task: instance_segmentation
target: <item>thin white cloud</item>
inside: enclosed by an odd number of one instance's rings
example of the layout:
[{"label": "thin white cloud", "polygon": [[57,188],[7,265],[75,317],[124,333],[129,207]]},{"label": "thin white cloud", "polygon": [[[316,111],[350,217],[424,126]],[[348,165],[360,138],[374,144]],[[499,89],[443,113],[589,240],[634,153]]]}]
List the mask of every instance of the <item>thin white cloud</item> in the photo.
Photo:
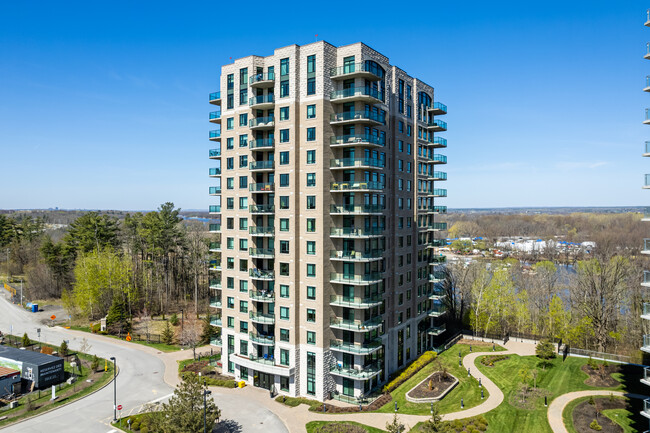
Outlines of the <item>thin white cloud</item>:
[{"label": "thin white cloud", "polygon": [[555,168],[562,170],[570,170],[591,169],[595,169],[607,165],[608,163],[603,161],[599,161],[593,162],[587,161],[577,162],[563,161],[555,164]]}]

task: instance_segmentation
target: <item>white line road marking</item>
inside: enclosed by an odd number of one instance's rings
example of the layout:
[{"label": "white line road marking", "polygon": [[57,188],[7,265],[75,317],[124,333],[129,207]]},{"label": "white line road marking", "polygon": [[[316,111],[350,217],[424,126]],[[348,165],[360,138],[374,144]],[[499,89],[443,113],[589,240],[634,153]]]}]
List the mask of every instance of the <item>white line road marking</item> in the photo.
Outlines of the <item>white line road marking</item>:
[{"label": "white line road marking", "polygon": [[169,397],[173,396],[173,393],[171,393],[169,394],[164,396],[156,399],[154,400],[149,401],[148,403],[155,403],[163,400]]}]

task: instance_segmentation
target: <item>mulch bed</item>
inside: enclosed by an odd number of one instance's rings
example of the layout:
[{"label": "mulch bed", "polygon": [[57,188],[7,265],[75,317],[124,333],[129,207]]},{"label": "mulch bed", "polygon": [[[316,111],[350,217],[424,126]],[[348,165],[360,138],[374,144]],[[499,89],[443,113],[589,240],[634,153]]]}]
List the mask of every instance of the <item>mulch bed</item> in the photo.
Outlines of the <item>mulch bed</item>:
[{"label": "mulch bed", "polygon": [[[370,404],[362,407],[362,411],[374,411],[379,409],[392,400],[392,396],[389,394],[383,394]],[[349,407],[344,407],[336,406],[325,404],[326,409],[327,413],[359,413],[359,406]],[[323,410],[323,405],[320,405],[313,410],[320,412],[324,411]]]},{"label": "mulch bed", "polygon": [[[575,430],[579,433],[592,433],[596,430],[590,429],[590,423],[596,418],[596,405],[599,410],[616,409],[624,409],[627,405],[626,401],[621,399],[595,398],[595,406],[590,404],[588,400],[575,407],[572,414],[573,422]],[[601,433],[624,433],[622,427],[618,425],[605,416],[601,414],[598,417],[598,422],[602,428]]]},{"label": "mulch bed", "polygon": [[492,348],[493,344],[492,342],[484,341],[469,339],[462,339],[457,342],[457,344],[472,345],[472,347],[487,347]]},{"label": "mulch bed", "polygon": [[[425,381],[421,383],[415,388],[408,392],[409,397],[414,398],[439,398],[445,390],[454,383],[455,379],[449,373],[446,378],[443,377],[442,372],[438,371],[430,375]],[[432,380],[433,389],[429,389],[429,380]]]},{"label": "mulch bed", "polygon": [[600,368],[594,370],[588,365],[586,364],[581,367],[582,371],[589,375],[589,379],[586,379],[584,383],[590,386],[597,387],[615,387],[621,384],[615,379],[611,375],[612,373],[616,373],[620,371],[620,365],[612,365],[604,366],[604,374],[601,374]]},{"label": "mulch bed", "polygon": [[204,361],[198,361],[185,365],[181,371],[181,373],[188,372],[192,372],[198,374],[200,371],[204,377],[220,380],[230,380],[234,379],[230,376],[226,376],[222,375],[215,371],[213,367],[210,366],[208,360]]}]

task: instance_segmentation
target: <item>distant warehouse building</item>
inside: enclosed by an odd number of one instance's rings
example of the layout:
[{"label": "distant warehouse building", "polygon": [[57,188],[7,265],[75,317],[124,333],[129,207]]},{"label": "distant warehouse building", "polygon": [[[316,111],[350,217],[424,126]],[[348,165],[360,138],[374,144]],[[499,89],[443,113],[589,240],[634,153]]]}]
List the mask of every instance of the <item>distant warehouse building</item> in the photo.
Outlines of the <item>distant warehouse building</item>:
[{"label": "distant warehouse building", "polygon": [[14,394],[14,385],[21,383],[21,372],[17,370],[10,368],[4,367],[0,367],[0,398],[10,394]]},{"label": "distant warehouse building", "polygon": [[19,371],[22,379],[34,383],[34,388],[45,388],[64,381],[64,360],[58,357],[27,350],[22,350],[5,346],[0,346],[0,367],[5,367]]}]

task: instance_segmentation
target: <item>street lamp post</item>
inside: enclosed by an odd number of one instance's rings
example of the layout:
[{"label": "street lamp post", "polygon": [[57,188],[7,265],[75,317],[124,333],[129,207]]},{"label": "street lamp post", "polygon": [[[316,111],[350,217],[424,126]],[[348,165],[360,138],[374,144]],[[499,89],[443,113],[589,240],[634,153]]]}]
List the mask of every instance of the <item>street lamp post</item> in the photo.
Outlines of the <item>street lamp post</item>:
[{"label": "street lamp post", "polygon": [[114,381],[113,379],[114,385],[114,415],[113,422],[117,421],[117,418],[116,414],[117,410],[116,397],[116,358],[114,357],[110,357],[110,360],[112,360],[114,365]]},{"label": "street lamp post", "polygon": [[[204,402],[204,433],[207,433],[207,423],[206,419],[207,405],[207,395],[211,395],[211,391],[207,389],[205,389],[203,390]],[[205,380],[204,382],[204,387],[205,385]]]},{"label": "street lamp post", "polygon": [[20,281],[21,297],[21,307],[23,307],[23,280],[21,277]]}]

